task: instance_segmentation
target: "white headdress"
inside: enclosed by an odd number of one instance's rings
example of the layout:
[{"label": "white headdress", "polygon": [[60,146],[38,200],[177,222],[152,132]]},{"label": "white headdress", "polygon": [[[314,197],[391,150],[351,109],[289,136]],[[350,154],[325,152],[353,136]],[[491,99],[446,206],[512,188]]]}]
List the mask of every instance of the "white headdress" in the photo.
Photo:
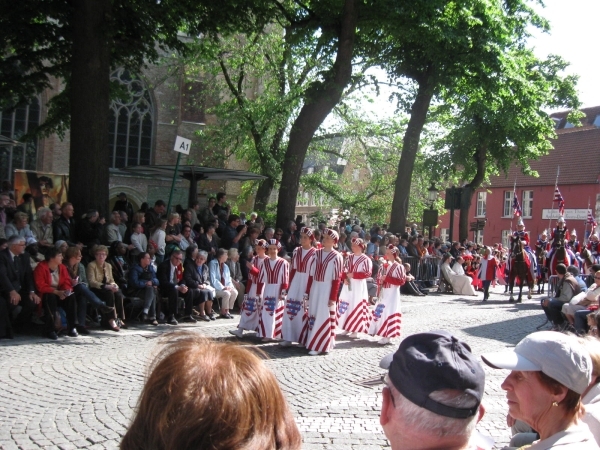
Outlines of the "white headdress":
[{"label": "white headdress", "polygon": [[560,216],[558,219],[558,223],[566,223],[566,222],[563,216]]},{"label": "white headdress", "polygon": [[524,222],[522,218],[519,218],[518,224],[516,225],[520,226],[524,226]]}]

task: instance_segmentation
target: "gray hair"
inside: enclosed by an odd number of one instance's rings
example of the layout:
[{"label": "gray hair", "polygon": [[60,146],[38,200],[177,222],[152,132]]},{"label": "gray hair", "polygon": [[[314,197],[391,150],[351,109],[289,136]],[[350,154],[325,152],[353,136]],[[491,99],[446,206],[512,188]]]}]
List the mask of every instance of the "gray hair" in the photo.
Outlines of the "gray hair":
[{"label": "gray hair", "polygon": [[272,228],[266,228],[264,231],[265,235],[268,232],[274,233],[276,231]]},{"label": "gray hair", "polygon": [[[401,394],[391,385],[395,399],[396,410],[407,427],[421,433],[437,437],[462,436],[468,439],[475,429],[477,423],[478,413],[466,419],[459,419],[439,415],[417,405],[413,403]],[[473,395],[447,390],[433,391],[429,396],[433,400],[445,405],[463,409],[475,407],[479,403]]]},{"label": "gray hair", "polygon": [[15,245],[22,243],[26,243],[26,239],[23,237],[16,235],[14,235],[8,239],[7,244],[9,247]]},{"label": "gray hair", "polygon": [[42,207],[37,210],[37,215],[39,219],[49,213],[52,213],[51,209],[46,207]]},{"label": "gray hair", "polygon": [[199,250],[197,254],[197,256],[202,256],[206,261],[208,258],[208,252],[207,252],[203,250]]},{"label": "gray hair", "polygon": [[357,238],[359,235],[360,234],[356,231],[352,231],[350,234],[350,237],[353,238]]},{"label": "gray hair", "polygon": [[230,248],[228,251],[228,257],[230,258],[235,255],[239,254],[238,249],[234,248]]}]

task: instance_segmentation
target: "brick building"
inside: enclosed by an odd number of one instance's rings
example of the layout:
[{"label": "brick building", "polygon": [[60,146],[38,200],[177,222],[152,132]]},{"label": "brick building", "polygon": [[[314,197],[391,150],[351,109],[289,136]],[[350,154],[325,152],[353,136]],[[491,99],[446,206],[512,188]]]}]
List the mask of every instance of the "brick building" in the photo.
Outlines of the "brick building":
[{"label": "brick building", "polygon": [[[559,166],[558,187],[565,202],[565,218],[569,229],[575,229],[580,239],[583,238],[588,205],[599,222],[600,197],[600,106],[581,110],[586,114],[581,127],[575,127],[566,120],[567,112],[554,113],[552,117],[556,123],[557,138],[552,141],[554,148],[549,154],[535,161],[531,161],[531,168],[539,173],[539,178],[523,175],[518,167],[513,166],[506,175],[491,177],[489,185],[482,187],[475,192],[469,214],[469,222],[486,219],[485,229],[479,232],[470,232],[469,239],[489,244],[501,242],[506,246],[511,230],[516,230],[517,218],[513,218],[513,187],[516,181],[516,194],[522,209],[523,219],[532,239],[536,238],[545,228],[555,227],[558,216],[557,203],[553,201],[556,177]],[[437,234],[445,240],[449,240],[449,212],[441,216]],[[458,227],[459,211],[455,211],[453,240],[458,239]]]}]

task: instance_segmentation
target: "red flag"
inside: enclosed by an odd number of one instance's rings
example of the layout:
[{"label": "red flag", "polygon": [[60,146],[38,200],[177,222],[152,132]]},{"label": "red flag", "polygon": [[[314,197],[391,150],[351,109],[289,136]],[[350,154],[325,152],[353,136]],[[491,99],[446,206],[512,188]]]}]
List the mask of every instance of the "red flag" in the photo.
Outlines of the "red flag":
[{"label": "red flag", "polygon": [[554,202],[558,202],[558,206],[560,216],[564,215],[564,209],[565,203],[563,198],[558,188],[559,187],[556,187],[554,193]]},{"label": "red flag", "polygon": [[597,225],[597,223],[594,216],[593,217],[592,210],[590,209],[588,209],[587,223],[592,225],[592,227],[596,227]]}]

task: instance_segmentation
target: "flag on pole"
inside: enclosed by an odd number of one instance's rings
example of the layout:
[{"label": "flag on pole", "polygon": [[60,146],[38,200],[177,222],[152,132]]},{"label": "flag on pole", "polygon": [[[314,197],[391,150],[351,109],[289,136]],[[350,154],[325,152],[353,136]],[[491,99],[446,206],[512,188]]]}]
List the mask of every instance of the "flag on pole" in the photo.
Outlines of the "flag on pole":
[{"label": "flag on pole", "polygon": [[593,226],[591,227],[596,227],[597,225],[597,223],[592,213],[592,209],[588,209],[587,223],[591,225]]},{"label": "flag on pole", "polygon": [[512,203],[513,211],[513,215],[519,217],[522,215],[522,210],[517,197],[516,193],[513,193],[513,205]]},{"label": "flag on pole", "polygon": [[558,202],[558,208],[560,216],[564,215],[564,209],[565,203],[563,198],[558,188],[559,187],[556,187],[554,193],[554,202]]}]

